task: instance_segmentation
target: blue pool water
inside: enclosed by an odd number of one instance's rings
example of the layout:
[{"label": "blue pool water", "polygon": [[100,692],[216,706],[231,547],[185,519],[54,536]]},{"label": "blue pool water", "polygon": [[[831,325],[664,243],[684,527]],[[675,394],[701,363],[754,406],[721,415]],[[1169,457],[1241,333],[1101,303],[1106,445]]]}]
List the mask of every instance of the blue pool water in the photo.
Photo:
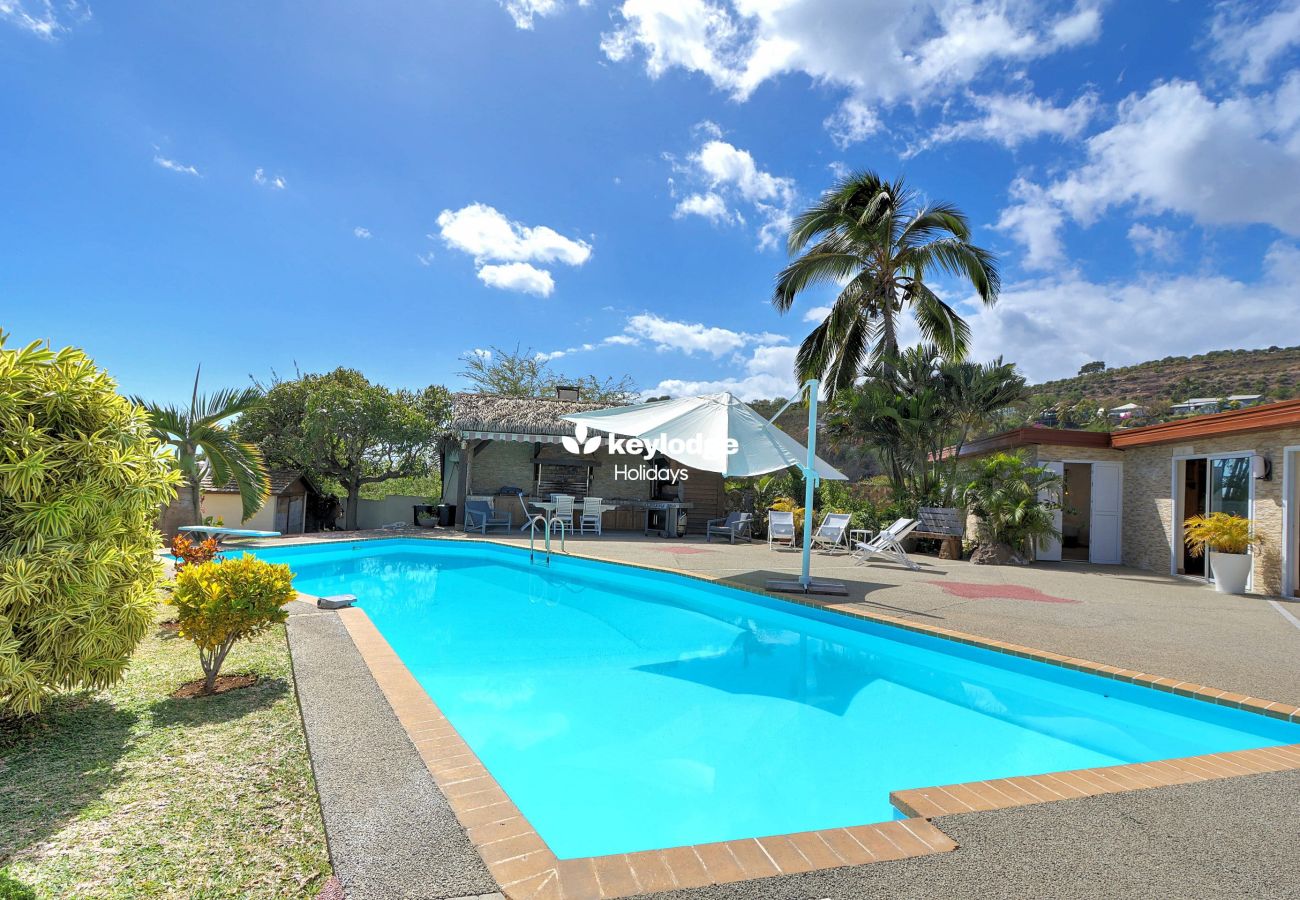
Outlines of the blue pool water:
[{"label": "blue pool water", "polygon": [[887,796],[893,790],[1300,742],[1298,725],[824,612],[692,579],[571,558],[530,566],[527,553],[486,544],[398,539],[259,551],[264,559],[291,564],[298,589],[309,594],[355,593],[368,616],[559,858],[588,856],[883,821],[895,816]]}]

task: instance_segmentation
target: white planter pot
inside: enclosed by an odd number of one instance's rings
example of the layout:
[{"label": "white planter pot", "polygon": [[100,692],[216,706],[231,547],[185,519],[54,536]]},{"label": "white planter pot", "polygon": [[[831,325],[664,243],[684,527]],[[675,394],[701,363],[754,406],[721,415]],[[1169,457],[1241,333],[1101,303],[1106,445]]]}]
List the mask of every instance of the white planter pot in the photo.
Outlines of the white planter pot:
[{"label": "white planter pot", "polygon": [[1252,566],[1252,556],[1248,554],[1232,554],[1210,551],[1209,562],[1216,590],[1221,593],[1240,595],[1245,593],[1247,581],[1250,575]]}]

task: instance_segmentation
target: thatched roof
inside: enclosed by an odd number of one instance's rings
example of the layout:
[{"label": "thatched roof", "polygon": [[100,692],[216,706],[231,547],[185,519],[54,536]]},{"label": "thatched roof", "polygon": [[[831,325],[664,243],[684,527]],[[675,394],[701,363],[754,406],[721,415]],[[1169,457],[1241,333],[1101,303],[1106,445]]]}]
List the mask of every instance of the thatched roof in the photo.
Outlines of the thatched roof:
[{"label": "thatched roof", "polygon": [[547,398],[526,398],[477,393],[461,392],[452,395],[452,429],[459,432],[493,432],[561,436],[574,434],[575,424],[562,420],[562,416],[608,408],[609,404],[604,404]]},{"label": "thatched roof", "polygon": [[[279,469],[272,469],[268,472],[270,480],[270,496],[277,496],[286,492],[300,478],[306,477],[299,471]],[[225,486],[213,486],[210,469],[205,469],[202,478],[201,485],[203,492],[238,494],[237,483],[232,479]],[[310,479],[306,479],[310,489],[311,487]]]}]

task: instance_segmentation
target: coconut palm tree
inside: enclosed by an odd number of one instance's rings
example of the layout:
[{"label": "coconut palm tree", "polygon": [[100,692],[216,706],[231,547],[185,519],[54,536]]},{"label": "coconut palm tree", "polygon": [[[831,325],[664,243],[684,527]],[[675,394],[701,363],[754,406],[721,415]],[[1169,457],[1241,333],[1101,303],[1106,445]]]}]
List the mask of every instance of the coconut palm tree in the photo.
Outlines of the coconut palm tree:
[{"label": "coconut palm tree", "polygon": [[240,493],[243,519],[248,519],[262,507],[270,493],[269,476],[260,450],[255,444],[239,441],[224,424],[229,419],[254,408],[264,401],[262,393],[258,388],[224,389],[211,394],[198,394],[199,371],[197,369],[189,409],[149,402],[134,396],[132,402],[145,408],[157,437],[174,448],[176,463],[185,480],[195,517],[201,514],[202,461],[210,467],[212,484],[221,486],[233,479]]},{"label": "coconut palm tree", "polygon": [[789,253],[798,256],[779,273],[771,303],[782,313],[789,311],[798,295],[810,286],[831,283],[842,287],[825,320],[804,340],[795,359],[799,379],[821,378],[829,395],[853,383],[870,363],[891,374],[894,360],[899,354],[898,333],[903,312],[912,312],[925,343],[937,347],[947,360],[963,359],[969,340],[969,328],[960,315],[926,284],[929,277],[939,271],[969,282],[986,305],[996,302],[1000,281],[994,254],[971,243],[966,215],[949,203],[927,204],[900,179],[888,183],[873,171],[863,171],[847,176],[832,187],[813,206],[796,217],[788,240]]}]

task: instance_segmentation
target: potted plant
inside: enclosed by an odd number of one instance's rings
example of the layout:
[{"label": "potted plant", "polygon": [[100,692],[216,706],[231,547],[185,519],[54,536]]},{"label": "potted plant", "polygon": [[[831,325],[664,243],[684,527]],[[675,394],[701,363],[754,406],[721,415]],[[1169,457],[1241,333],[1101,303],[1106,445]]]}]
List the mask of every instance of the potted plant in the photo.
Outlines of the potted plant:
[{"label": "potted plant", "polygon": [[1190,516],[1184,523],[1184,540],[1192,555],[1199,556],[1208,550],[1209,566],[1217,592],[1237,595],[1244,594],[1252,566],[1251,546],[1259,544],[1261,539],[1252,533],[1252,522],[1248,518],[1217,511],[1206,516]]}]

